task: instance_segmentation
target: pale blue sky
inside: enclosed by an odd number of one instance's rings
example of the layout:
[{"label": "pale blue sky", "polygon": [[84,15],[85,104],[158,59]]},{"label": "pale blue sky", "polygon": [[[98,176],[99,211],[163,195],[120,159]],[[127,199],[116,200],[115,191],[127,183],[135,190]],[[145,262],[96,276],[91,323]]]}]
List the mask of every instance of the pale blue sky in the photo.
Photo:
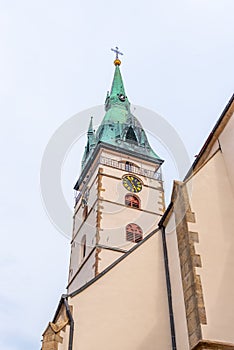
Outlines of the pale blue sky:
[{"label": "pale blue sky", "polygon": [[[175,129],[183,140],[192,161],[233,93],[234,31],[234,0],[192,0],[122,1],[115,2],[105,1],[25,1],[1,0],[0,5],[0,67],[1,119],[2,123],[0,140],[1,144],[1,258],[0,348],[6,350],[31,350],[40,348],[41,333],[52,318],[60,297],[66,287],[70,248],[68,240],[58,233],[49,220],[44,210],[40,195],[39,177],[41,160],[45,148],[54,131],[71,116],[83,110],[103,103],[113,76],[113,55],[109,48],[118,45],[124,54],[121,67],[129,99],[133,103],[154,110],[165,118]],[[63,181],[66,197],[72,206],[73,186],[79,169],[80,155],[74,152],[65,166]]]}]

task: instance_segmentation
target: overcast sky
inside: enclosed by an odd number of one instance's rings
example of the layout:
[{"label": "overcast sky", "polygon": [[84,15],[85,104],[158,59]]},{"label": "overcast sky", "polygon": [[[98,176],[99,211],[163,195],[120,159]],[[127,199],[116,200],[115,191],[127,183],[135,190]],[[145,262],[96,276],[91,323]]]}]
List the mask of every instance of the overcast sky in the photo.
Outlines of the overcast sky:
[{"label": "overcast sky", "polygon": [[[47,324],[52,319],[60,297],[65,291],[67,281],[70,247],[69,240],[59,233],[48,218],[41,199],[40,188],[40,170],[42,157],[47,144],[57,128],[76,113],[104,103],[106,92],[110,87],[114,71],[112,47],[117,45],[124,54],[121,69],[129,99],[134,104],[149,108],[164,117],[174,128],[184,143],[192,161],[226,105],[233,92],[233,70],[234,0],[205,0],[103,1],[31,1],[0,0],[0,54],[1,130],[1,234],[0,254],[1,287],[0,310],[1,314],[0,333],[0,348],[6,350],[26,350],[39,349],[41,335]],[[62,181],[64,194],[72,209],[73,203],[73,187],[79,172],[82,142],[73,150],[64,164]]]}]

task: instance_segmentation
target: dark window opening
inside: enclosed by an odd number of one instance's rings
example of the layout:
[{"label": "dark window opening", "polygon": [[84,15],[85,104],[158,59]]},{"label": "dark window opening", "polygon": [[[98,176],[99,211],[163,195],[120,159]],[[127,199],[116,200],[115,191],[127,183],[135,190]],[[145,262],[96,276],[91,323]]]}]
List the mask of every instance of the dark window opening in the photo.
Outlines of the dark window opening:
[{"label": "dark window opening", "polygon": [[128,129],[128,130],[126,134],[126,141],[129,141],[137,143],[138,142],[136,136],[136,135],[132,127],[130,126]]},{"label": "dark window opening", "polygon": [[143,232],[141,228],[137,225],[133,223],[126,225],[126,240],[129,241],[136,243],[140,242],[143,238]]},{"label": "dark window opening", "polygon": [[130,171],[131,171],[132,163],[127,161],[126,160],[125,166],[125,170]]},{"label": "dark window opening", "polygon": [[86,236],[85,234],[82,238],[81,243],[81,255],[80,253],[81,260],[85,257],[86,253]]},{"label": "dark window opening", "polygon": [[134,195],[130,194],[127,194],[125,197],[125,205],[129,206],[133,208],[140,208],[140,201],[138,197]]},{"label": "dark window opening", "polygon": [[99,133],[98,138],[101,139],[103,135],[104,130],[104,126],[103,125]]},{"label": "dark window opening", "polygon": [[126,161],[119,161],[119,163],[121,166],[121,168],[127,170],[125,171],[134,172],[138,172],[140,171],[140,167],[136,164],[132,162]]},{"label": "dark window opening", "polygon": [[83,220],[85,220],[87,218],[88,214],[88,207],[89,206],[85,205],[83,211]]}]

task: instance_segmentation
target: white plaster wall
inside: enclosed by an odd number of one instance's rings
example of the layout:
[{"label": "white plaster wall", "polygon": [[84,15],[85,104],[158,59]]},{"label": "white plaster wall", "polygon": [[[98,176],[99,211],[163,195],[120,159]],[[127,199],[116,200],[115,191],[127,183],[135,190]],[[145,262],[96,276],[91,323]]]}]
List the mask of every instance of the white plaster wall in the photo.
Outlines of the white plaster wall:
[{"label": "white plaster wall", "polygon": [[[87,188],[91,189],[90,190],[89,203],[92,207],[93,202],[93,198],[95,201],[96,197],[96,187],[94,186],[95,180],[96,179],[99,167],[97,162],[94,162],[93,167],[94,168],[90,169],[89,170],[83,181],[80,185],[79,191],[83,193],[84,193]],[[82,204],[81,203],[82,196],[81,196],[75,207],[75,211],[77,211],[78,207]],[[93,197],[93,193],[94,191],[95,195]]]},{"label": "white plaster wall", "polygon": [[94,267],[95,265],[95,251],[94,251],[89,258],[90,259],[87,259],[84,265],[78,274],[74,278],[70,284],[68,288],[68,293],[70,293],[78,289],[92,279],[95,275]]},{"label": "white plaster wall", "polygon": [[[141,191],[135,194],[139,197],[141,204],[141,209],[150,211],[156,213],[162,214],[163,208],[163,202],[162,198],[163,194],[161,185],[159,185],[159,182],[155,180],[147,179],[141,176],[135,176],[142,181],[143,185]],[[125,195],[131,193],[126,190],[122,183],[122,176],[127,173],[121,171],[115,173],[116,178],[110,177],[103,175],[102,180],[102,188],[106,189],[101,194],[103,199],[122,204],[125,205]],[[109,169],[105,169],[105,174],[110,174]]]},{"label": "white plaster wall", "polygon": [[73,234],[73,238],[76,235],[79,229],[83,222],[83,220],[82,216],[83,210],[81,206],[80,206],[77,212],[76,212],[73,221],[74,219]]},{"label": "white plaster wall", "polygon": [[71,261],[73,261],[73,255],[75,255],[75,262],[76,268],[73,263],[74,272],[76,270],[80,264],[81,260],[80,255],[81,245],[82,239],[85,234],[86,238],[86,255],[88,255],[90,251],[95,245],[96,241],[95,237],[96,233],[96,206],[89,214],[87,218],[83,223],[78,232],[75,236],[72,243],[72,252]]},{"label": "white plaster wall", "polygon": [[[78,232],[73,239],[71,246],[70,264],[69,271],[69,282],[71,281],[77,272],[83,262],[95,246],[96,242],[96,205],[89,214],[87,218],[83,223]],[[94,269],[92,266],[91,271],[82,271],[85,270],[90,269],[90,265],[86,263],[82,268],[78,275],[82,277],[75,277],[80,279],[79,286],[84,282],[85,283],[91,278],[93,277],[94,273]],[[84,234],[86,237],[86,255],[82,260],[81,253],[81,245]],[[69,290],[72,288],[74,291],[74,287],[70,287]],[[74,284],[77,286],[77,282]],[[79,211],[77,214],[78,215]]]},{"label": "white plaster wall", "polygon": [[[97,170],[96,170],[94,175],[93,176],[87,184],[88,185],[84,188],[89,190],[89,194],[87,202],[88,207],[88,211],[89,211],[94,207],[98,196],[97,189]],[[83,222],[83,213],[84,209],[81,204],[82,196],[75,208],[74,219],[73,236],[76,234]]]},{"label": "white plaster wall", "polygon": [[78,234],[83,228],[83,226],[87,226],[89,227],[85,230],[89,230],[91,226],[93,228],[95,225],[96,227],[96,213],[97,205],[96,205],[92,208],[88,206],[88,215],[85,221],[83,218],[83,214],[84,208],[80,208],[76,214],[74,219],[75,221],[74,229],[74,233],[73,238],[77,236],[77,232]]},{"label": "white plaster wall", "polygon": [[102,215],[100,236],[101,238],[100,243],[105,245],[126,248],[124,247],[130,243],[126,239],[126,224],[134,223],[140,226],[143,232],[143,237],[144,237],[155,229],[157,228],[157,224],[161,218],[161,216],[142,211],[132,208],[127,207],[112,203],[103,202],[101,203],[102,209]]},{"label": "white plaster wall", "polygon": [[90,181],[89,185],[88,183],[89,194],[87,203],[89,208],[93,207],[94,204],[97,199],[98,192],[97,191],[97,176],[96,176],[91,179],[92,181],[92,182]]},{"label": "white plaster wall", "polygon": [[181,273],[179,257],[178,248],[177,237],[175,227],[175,218],[173,212],[169,220],[165,230],[166,234],[166,239],[168,255],[169,272],[170,276],[171,288],[172,295],[173,313],[174,317],[176,338],[177,350],[189,350],[189,346],[187,326],[186,315],[185,310],[183,290],[181,277]]},{"label": "white plaster wall", "polygon": [[202,267],[196,269],[201,278],[205,306],[207,318],[207,325],[202,325],[203,338],[213,340],[228,342],[234,342],[234,310],[233,297],[234,275],[234,213],[234,199],[225,161],[222,153],[218,152],[192,179],[192,184],[191,209],[195,212],[196,224],[189,223],[189,229],[193,231],[197,231],[199,236],[199,243],[195,244],[197,253],[201,256]]},{"label": "white plaster wall", "polygon": [[171,350],[171,341],[166,286],[161,236],[156,234],[147,241],[102,277],[78,295],[69,300],[69,304],[73,305],[75,323],[74,340],[73,348],[81,350],[106,349],[117,350],[153,350],[158,349],[167,350]]}]

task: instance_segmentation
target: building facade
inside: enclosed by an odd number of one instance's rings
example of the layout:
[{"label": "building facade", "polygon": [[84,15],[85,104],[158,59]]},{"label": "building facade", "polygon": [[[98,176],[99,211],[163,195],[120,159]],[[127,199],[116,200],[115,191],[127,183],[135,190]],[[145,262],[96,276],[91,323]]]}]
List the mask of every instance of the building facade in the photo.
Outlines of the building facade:
[{"label": "building facade", "polygon": [[120,61],[117,54],[113,81],[110,93],[106,96],[104,119],[95,133],[91,116],[87,136],[87,144],[84,151],[81,174],[75,186],[77,193],[75,206],[67,294],[62,295],[56,313],[43,334],[42,350],[85,350],[98,349],[149,350],[234,349],[234,308],[232,299],[234,280],[232,247],[234,243],[234,167],[233,157],[234,136],[234,103],[231,99],[183,182],[174,181],[170,206],[165,210],[161,165],[163,161],[150,146],[145,131],[136,117],[132,114],[120,71]]}]

